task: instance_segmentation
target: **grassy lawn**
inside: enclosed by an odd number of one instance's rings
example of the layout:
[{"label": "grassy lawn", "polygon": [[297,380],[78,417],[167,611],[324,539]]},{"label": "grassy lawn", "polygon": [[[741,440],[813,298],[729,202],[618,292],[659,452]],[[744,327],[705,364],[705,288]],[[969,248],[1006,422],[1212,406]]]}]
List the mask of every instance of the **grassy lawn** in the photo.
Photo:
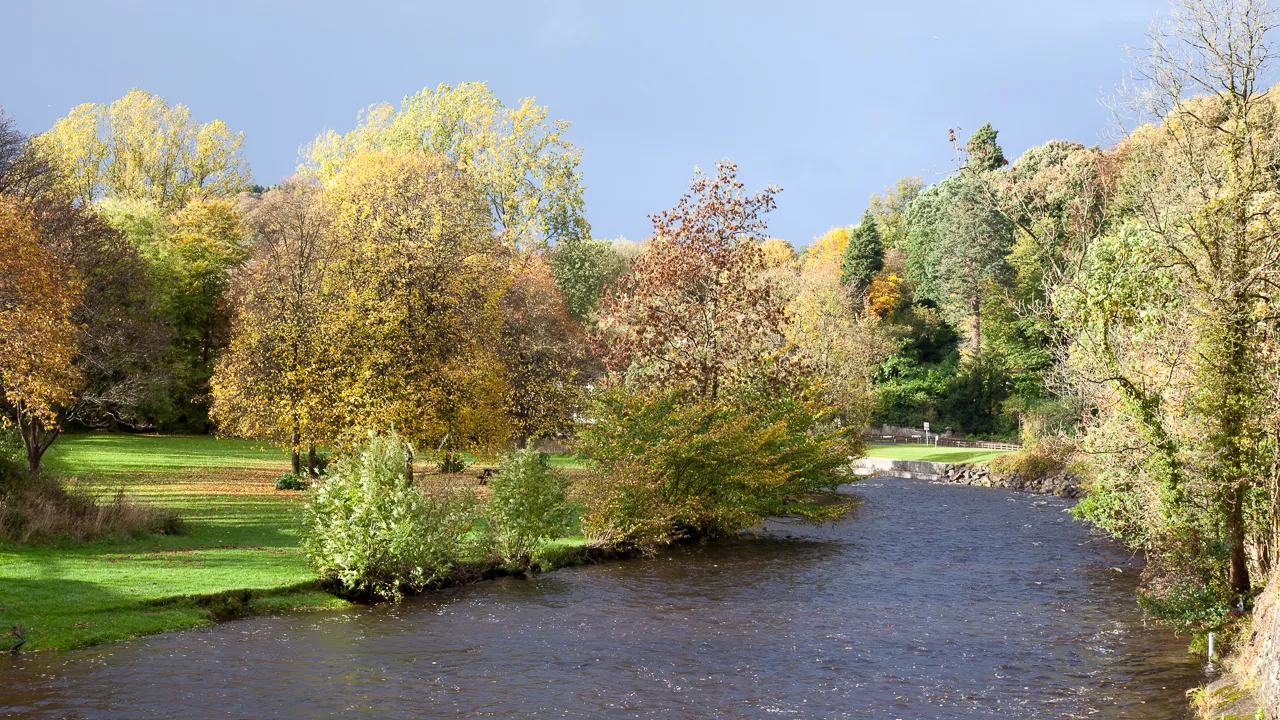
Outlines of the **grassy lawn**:
[{"label": "grassy lawn", "polygon": [[[243,612],[343,606],[346,602],[313,588],[315,574],[297,548],[296,517],[304,493],[274,490],[275,477],[289,468],[283,451],[260,442],[197,436],[160,436],[93,433],[61,437],[46,455],[45,470],[87,484],[96,494],[109,495],[120,489],[139,500],[176,509],[191,531],[187,535],[75,542],[40,547],[0,545],[0,648],[9,646],[5,635],[12,624],[21,624],[28,640],[24,650],[66,649],[214,622],[214,617]],[[545,552],[549,566],[585,544],[580,537],[550,543]],[[570,471],[583,465],[573,456],[551,456],[550,464]],[[234,594],[235,604],[218,599],[217,594]]]},{"label": "grassy lawn", "polygon": [[987,462],[996,457],[1012,451],[1004,450],[990,450],[949,447],[937,447],[921,444],[869,445],[865,448],[868,457],[953,463],[980,463]]},{"label": "grassy lawn", "polygon": [[189,526],[190,534],[63,544],[57,547],[19,547],[0,543],[0,628],[20,622],[27,634],[26,650],[76,647],[211,622],[214,613],[228,611],[194,599],[228,591],[253,590],[250,610],[341,605],[343,601],[309,588],[316,577],[297,548],[294,517],[302,494],[274,490],[274,477],[288,468],[281,451],[253,442],[198,437],[89,434],[62,437],[49,452],[47,470],[74,477],[105,494],[121,488],[137,498],[176,509]]}]

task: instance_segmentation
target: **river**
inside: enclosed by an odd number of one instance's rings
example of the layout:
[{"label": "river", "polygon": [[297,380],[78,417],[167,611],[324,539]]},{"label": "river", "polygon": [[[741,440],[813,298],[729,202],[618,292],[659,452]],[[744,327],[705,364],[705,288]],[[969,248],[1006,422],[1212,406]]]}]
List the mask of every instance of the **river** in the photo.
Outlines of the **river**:
[{"label": "river", "polygon": [[821,527],[774,521],[761,536],[680,547],[655,557],[569,568],[526,580],[507,578],[391,604],[343,611],[254,618],[48,657],[0,659],[0,713],[14,718],[604,718],[739,718],[743,717],[936,719],[983,718],[1189,718],[1184,690],[1204,681],[1199,662],[1185,653],[1187,638],[1145,625],[1132,595],[1141,566],[1122,549],[1069,517],[1069,501],[1045,496],[891,479],[861,481],[852,491],[864,502],[848,520]]}]

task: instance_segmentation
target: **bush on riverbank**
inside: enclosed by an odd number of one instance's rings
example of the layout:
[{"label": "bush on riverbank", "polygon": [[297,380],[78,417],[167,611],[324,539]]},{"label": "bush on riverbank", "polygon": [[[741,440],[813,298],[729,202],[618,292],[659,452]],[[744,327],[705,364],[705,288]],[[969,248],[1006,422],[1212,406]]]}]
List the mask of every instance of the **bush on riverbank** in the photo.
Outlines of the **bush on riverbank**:
[{"label": "bush on riverbank", "polygon": [[682,539],[723,536],[758,525],[770,516],[795,515],[816,521],[838,517],[846,510],[842,504],[825,502],[847,478],[845,471],[858,439],[849,429],[830,422],[831,413],[814,389],[800,383],[791,391],[745,384],[727,390],[718,398],[700,397],[690,390],[647,390],[621,384],[604,390],[596,396],[595,422],[581,431],[581,449],[594,472],[585,491],[590,506],[583,518],[583,530],[593,545],[632,549],[649,549]]},{"label": "bush on riverbank", "polygon": [[559,538],[567,532],[572,520],[571,509],[566,495],[570,480],[547,465],[545,454],[532,450],[519,450],[507,455],[496,474],[489,480],[490,496],[487,515],[495,549],[508,569],[523,569],[529,567],[535,552],[547,541]]},{"label": "bush on riverbank", "polygon": [[377,435],[370,433],[358,450],[338,460],[326,475],[311,487],[304,508],[302,549],[321,577],[335,582],[343,594],[391,599],[399,598],[406,589],[418,590],[447,578],[460,561],[483,555],[487,541],[483,533],[482,512],[474,492],[462,487],[421,487],[405,474],[410,455],[397,434]]}]

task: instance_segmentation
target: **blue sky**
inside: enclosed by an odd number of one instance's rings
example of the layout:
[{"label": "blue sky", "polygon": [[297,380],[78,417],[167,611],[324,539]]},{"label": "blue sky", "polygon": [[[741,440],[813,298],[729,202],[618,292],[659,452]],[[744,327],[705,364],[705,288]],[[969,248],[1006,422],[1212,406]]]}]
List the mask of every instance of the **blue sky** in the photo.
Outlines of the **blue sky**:
[{"label": "blue sky", "polygon": [[76,2],[0,0],[8,27],[0,77],[0,102],[26,131],[41,131],[79,102],[109,102],[136,86],[188,105],[199,120],[218,117],[246,135],[246,152],[257,181],[268,185],[293,172],[300,147],[325,128],[350,129],[360,108],[445,83],[485,80],[507,104],[532,94],[556,116],[574,123],[568,138],[583,149],[588,215],[596,237],[645,237],[649,214],[671,206],[687,186],[694,167],[732,157],[751,186],[773,183],[785,189],[770,220],[771,234],[804,244],[829,227],[857,222],[871,193],[910,173],[934,180],[951,165],[947,127],[968,131],[990,120],[1010,156],[1051,138],[1109,145],[1110,114],[1100,102],[1126,74],[1124,45],[1141,45],[1150,20],[1166,6],[1159,0],[1044,0],[823,2],[785,1],[594,2],[566,0],[511,2],[173,2]]}]

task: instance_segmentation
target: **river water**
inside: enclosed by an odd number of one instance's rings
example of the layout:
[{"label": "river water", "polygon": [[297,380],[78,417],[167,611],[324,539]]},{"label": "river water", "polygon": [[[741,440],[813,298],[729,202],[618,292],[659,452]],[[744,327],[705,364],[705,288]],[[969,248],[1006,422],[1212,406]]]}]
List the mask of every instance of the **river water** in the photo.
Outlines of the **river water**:
[{"label": "river water", "polygon": [[44,658],[0,659],[0,715],[21,718],[657,718],[1144,718],[1189,718],[1184,690],[1203,681],[1200,664],[1185,653],[1187,639],[1144,625],[1132,595],[1140,567],[1126,552],[1069,518],[1067,500],[1005,491],[881,479],[861,482],[851,491],[864,501],[851,518],[825,527],[773,522],[762,536],[678,548],[656,557],[565,569],[529,580],[503,579],[390,605],[348,611],[255,618]]}]

